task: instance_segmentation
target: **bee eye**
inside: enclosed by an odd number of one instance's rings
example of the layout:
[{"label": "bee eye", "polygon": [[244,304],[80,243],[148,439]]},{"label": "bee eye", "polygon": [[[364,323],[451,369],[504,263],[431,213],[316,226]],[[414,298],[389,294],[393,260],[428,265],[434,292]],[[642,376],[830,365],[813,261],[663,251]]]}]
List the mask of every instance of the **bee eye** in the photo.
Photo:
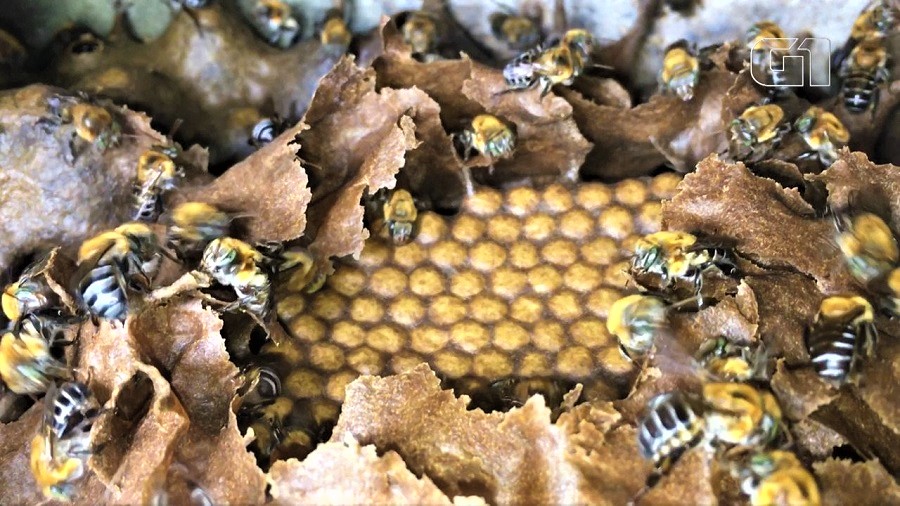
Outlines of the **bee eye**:
[{"label": "bee eye", "polygon": [[71,45],[69,49],[72,54],[78,55],[94,53],[102,49],[103,46],[100,40],[91,35],[83,35]]}]

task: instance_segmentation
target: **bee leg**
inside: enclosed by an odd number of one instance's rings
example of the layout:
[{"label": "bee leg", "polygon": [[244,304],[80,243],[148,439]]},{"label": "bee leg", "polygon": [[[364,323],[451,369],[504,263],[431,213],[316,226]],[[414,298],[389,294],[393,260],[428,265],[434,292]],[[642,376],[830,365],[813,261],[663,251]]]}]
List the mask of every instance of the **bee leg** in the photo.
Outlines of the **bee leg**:
[{"label": "bee leg", "polygon": [[550,92],[552,88],[552,84],[549,80],[545,79],[543,79],[539,82],[541,82],[541,89],[540,98],[543,99]]},{"label": "bee leg", "polygon": [[474,194],[474,186],[472,177],[471,170],[468,166],[463,166],[462,169],[463,176],[463,180],[465,187],[467,196],[472,197]]}]

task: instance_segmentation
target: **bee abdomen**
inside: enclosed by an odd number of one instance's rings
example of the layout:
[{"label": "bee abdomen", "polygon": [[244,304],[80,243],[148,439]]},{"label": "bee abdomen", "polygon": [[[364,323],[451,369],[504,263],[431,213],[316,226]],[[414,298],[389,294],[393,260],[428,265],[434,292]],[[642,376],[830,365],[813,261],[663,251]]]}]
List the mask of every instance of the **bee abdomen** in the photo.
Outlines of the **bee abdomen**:
[{"label": "bee abdomen", "polygon": [[859,72],[852,73],[845,78],[842,87],[844,105],[847,110],[853,112],[862,112],[868,109],[872,103],[877,86],[874,79],[866,73]]},{"label": "bee abdomen", "polygon": [[719,247],[708,248],[707,252],[710,257],[710,262],[724,274],[729,276],[735,274],[737,269],[734,256],[733,251],[727,248]]},{"label": "bee abdomen", "polygon": [[702,419],[683,395],[671,392],[658,395],[649,402],[649,411],[640,422],[638,426],[638,442],[641,455],[652,460],[658,466],[666,461],[675,462],[684,451],[698,442],[703,431]]},{"label": "bee abdomen", "polygon": [[808,345],[809,351],[814,368],[819,375],[825,379],[841,383],[846,380],[853,368],[854,363],[857,357],[857,349],[858,337],[853,326],[847,326],[842,328],[830,327],[820,327],[815,329],[810,333]]},{"label": "bee abdomen", "polygon": [[116,272],[117,267],[113,265],[99,265],[92,270],[82,282],[79,287],[80,295],[84,305],[91,314],[101,318],[123,320],[127,314],[127,296],[122,286],[118,282]]},{"label": "bee abdomen", "polygon": [[133,221],[155,222],[158,218],[161,212],[161,199],[159,193],[149,193],[143,195],[137,194],[135,200],[135,212],[133,216]]}]

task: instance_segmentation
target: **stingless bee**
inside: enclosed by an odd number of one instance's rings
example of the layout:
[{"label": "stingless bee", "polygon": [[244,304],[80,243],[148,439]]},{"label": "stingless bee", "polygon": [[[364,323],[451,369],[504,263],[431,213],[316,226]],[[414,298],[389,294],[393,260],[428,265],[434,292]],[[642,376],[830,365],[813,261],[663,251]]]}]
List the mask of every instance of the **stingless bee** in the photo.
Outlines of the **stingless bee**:
[{"label": "stingless bee", "polygon": [[281,243],[259,243],[257,247],[263,254],[265,263],[277,278],[280,286],[292,293],[313,293],[319,290],[324,284],[326,280],[326,273],[320,269],[319,264],[310,252],[305,248],[297,246],[287,248]]},{"label": "stingless bee", "polygon": [[765,157],[780,141],[787,129],[787,125],[783,125],[784,113],[783,109],[775,103],[757,106],[750,106],[737,118],[731,122],[729,150],[735,159],[756,162]]},{"label": "stingless bee", "polygon": [[10,391],[19,394],[39,395],[47,391],[55,379],[65,379],[69,377],[69,370],[64,363],[53,356],[53,349],[63,343],[57,341],[41,319],[32,315],[24,319],[13,329],[4,333],[0,341],[0,378]]},{"label": "stingless bee", "polygon": [[703,440],[704,428],[703,407],[696,397],[678,392],[667,392],[655,396],[648,403],[646,414],[639,421],[637,427],[639,451],[644,458],[653,460],[655,470],[648,478],[647,486],[652,486],[683,454],[687,450],[699,444]]},{"label": "stingless bee", "polygon": [[301,34],[300,24],[295,17],[290,5],[281,0],[257,0],[253,12],[256,27],[259,33],[272,45],[284,49],[288,48],[297,42]]},{"label": "stingless bee", "polygon": [[395,19],[403,38],[404,42],[410,46],[412,55],[421,58],[426,58],[431,55],[436,51],[441,34],[441,29],[437,20],[434,16],[422,11],[408,11],[399,14]]},{"label": "stingless bee", "polygon": [[812,106],[794,122],[794,128],[802,137],[812,152],[801,156],[817,156],[824,167],[829,167],[837,158],[837,150],[846,145],[850,137],[849,132],[835,115],[816,106]]},{"label": "stingless bee", "polygon": [[[493,170],[494,159],[505,158],[511,155],[515,148],[516,138],[515,127],[511,127],[495,116],[488,114],[480,114],[473,119],[469,127],[454,135],[454,140],[462,149],[462,154],[464,162],[470,158],[473,151],[489,158],[491,164],[489,170]],[[474,194],[474,185],[469,168],[464,165],[463,170],[464,182],[469,195]]]},{"label": "stingless bee", "polygon": [[175,161],[179,153],[177,147],[156,146],[142,153],[138,160],[134,192],[135,206],[136,210],[133,217],[134,221],[145,221],[152,222],[157,219],[162,210],[162,194],[175,188],[180,180],[184,175],[184,169]]},{"label": "stingless bee", "polygon": [[697,295],[701,293],[704,274],[711,270],[716,270],[727,276],[733,276],[737,270],[733,252],[728,248],[701,243],[693,234],[677,231],[662,231],[644,236],[635,245],[631,268],[631,274],[638,277],[648,274],[659,275],[666,289],[671,288],[677,280],[685,280],[692,284]]},{"label": "stingless bee", "polygon": [[700,70],[699,61],[689,48],[687,42],[683,39],[669,46],[663,59],[663,66],[660,76],[660,85],[662,89],[675,93],[682,101],[690,101],[693,97],[695,88],[699,82]]},{"label": "stingless bee", "polygon": [[252,366],[242,374],[243,378],[243,383],[236,394],[240,401],[241,408],[258,406],[267,404],[273,401],[282,394],[282,386],[280,378],[275,370],[266,366]]},{"label": "stingless bee", "polygon": [[881,298],[880,303],[880,308],[888,315],[893,318],[900,317],[900,266],[892,269],[878,280],[875,287]]},{"label": "stingless bee", "polygon": [[606,323],[608,331],[617,338],[620,350],[625,357],[633,361],[647,354],[652,348],[659,333],[668,328],[668,304],[660,297],[642,294],[633,294],[621,298],[614,302],[608,312]]},{"label": "stingless bee", "polygon": [[76,382],[66,382],[58,388],[52,386],[45,399],[45,408],[43,421],[40,431],[32,440],[30,464],[34,478],[45,497],[60,501],[70,501],[74,492],[74,483],[84,475],[85,460],[91,453],[90,434],[94,422],[100,414],[100,405],[84,383]]},{"label": "stingless bee", "polygon": [[269,273],[266,268],[266,260],[260,252],[248,243],[231,237],[222,237],[212,240],[206,247],[201,258],[200,269],[222,285],[233,288],[238,299],[224,308],[225,311],[239,309],[247,313],[265,328],[265,320],[271,309],[271,282]]},{"label": "stingless bee", "polygon": [[751,506],[787,505],[796,506],[817,506],[821,504],[820,494],[815,478],[800,462],[792,452],[781,450],[773,450],[766,452],[756,453],[744,462],[738,472],[742,491],[749,496]]},{"label": "stingless bee", "polygon": [[765,85],[776,87],[783,86],[787,79],[786,74],[787,70],[782,64],[790,53],[790,43],[781,27],[772,21],[763,21],[755,24],[748,30],[745,40],[747,49],[750,53],[749,65],[754,69],[753,76],[765,76]]},{"label": "stingless bee", "polygon": [[257,122],[254,126],[248,141],[249,145],[259,148],[268,144],[291,126],[288,120],[276,115],[269,118],[264,118]]},{"label": "stingless bee", "polygon": [[848,266],[849,272],[858,282],[865,285],[882,276],[894,267],[900,259],[900,251],[896,240],[890,228],[879,216],[866,212],[853,215],[838,213],[833,214],[836,231],[836,242]]},{"label": "stingless bee", "polygon": [[850,112],[857,113],[875,109],[879,97],[878,84],[887,81],[890,75],[887,65],[888,56],[883,37],[876,33],[871,33],[858,42],[841,68],[839,74],[843,81],[841,91],[845,108]]},{"label": "stingless bee", "polygon": [[210,204],[199,202],[186,202],[179,205],[172,211],[171,220],[167,233],[168,243],[174,250],[179,258],[183,260],[194,260],[199,257],[212,240],[228,235],[234,217]]},{"label": "stingless bee", "polygon": [[570,389],[566,382],[551,378],[534,377],[536,378],[506,378],[492,382],[489,386],[491,396],[500,410],[504,411],[523,406],[533,395],[541,395],[545,401],[545,405],[555,410],[563,404],[565,395]]},{"label": "stingless bee", "polygon": [[823,300],[807,334],[807,346],[813,366],[820,377],[838,387],[857,373],[858,364],[862,357],[872,357],[877,340],[877,330],[874,325],[874,311],[872,306],[864,297],[854,296],[831,296]]},{"label": "stingless bee", "polygon": [[54,252],[50,251],[40,256],[26,268],[16,281],[7,285],[0,297],[0,301],[4,315],[14,324],[26,315],[39,312],[53,306],[57,297],[50,287],[44,275],[48,267],[49,262]]},{"label": "stingless bee", "polygon": [[706,407],[705,424],[707,435],[711,442],[742,447],[758,447],[773,443],[782,433],[782,413],[778,402],[770,392],[758,389],[746,383],[720,382],[711,382],[703,385],[702,397]]},{"label": "stingless bee", "polygon": [[133,293],[146,293],[150,288],[152,279],[157,273],[161,259],[161,251],[154,233],[146,224],[135,222],[123,224],[111,231],[105,232],[83,242],[79,249],[77,263],[78,268],[74,277],[76,301],[95,318],[114,320],[124,320],[128,313],[129,300]]},{"label": "stingless bee", "polygon": [[530,88],[537,86],[541,89],[540,97],[544,97],[555,84],[570,85],[588,66],[607,68],[592,63],[592,55],[594,39],[588,31],[581,29],[571,29],[566,32],[558,43],[546,47],[538,46],[519,55],[505,66],[503,72],[507,88],[503,93]]},{"label": "stingless bee", "polygon": [[330,46],[343,49],[348,47],[351,43],[352,39],[352,34],[349,29],[342,13],[339,9],[331,9],[326,15],[320,34],[320,41],[323,46]]},{"label": "stingless bee", "polygon": [[121,126],[107,109],[101,106],[82,102],[70,97],[53,96],[47,99],[52,115],[64,124],[73,124],[75,131],[75,138],[97,148],[102,152],[118,143],[121,132]]},{"label": "stingless bee", "polygon": [[493,35],[513,49],[521,50],[538,45],[542,36],[540,28],[534,20],[526,16],[498,12],[491,15],[489,19]]},{"label": "stingless bee", "polygon": [[383,223],[383,227],[387,232],[394,244],[398,246],[409,243],[416,235],[418,220],[418,211],[415,200],[408,190],[399,189],[379,191],[373,198],[373,205],[380,204],[380,219]]},{"label": "stingless bee", "polygon": [[697,355],[698,360],[705,370],[720,381],[728,381],[745,382],[764,375],[766,371],[766,356],[760,346],[754,350],[747,346],[734,344],[724,337],[710,338],[702,343]]}]

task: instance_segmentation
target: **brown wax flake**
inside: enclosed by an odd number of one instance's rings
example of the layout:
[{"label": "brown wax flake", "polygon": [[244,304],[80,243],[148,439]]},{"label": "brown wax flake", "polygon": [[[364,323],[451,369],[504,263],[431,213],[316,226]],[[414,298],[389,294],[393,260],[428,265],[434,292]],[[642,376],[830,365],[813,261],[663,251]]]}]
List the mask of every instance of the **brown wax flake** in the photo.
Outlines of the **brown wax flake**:
[{"label": "brown wax flake", "polygon": [[726,337],[732,342],[740,344],[749,344],[756,341],[758,325],[752,321],[758,318],[756,314],[746,315],[741,312],[733,297],[728,297],[714,305],[694,313],[673,313],[670,319],[673,329],[677,335],[685,337],[690,340],[684,343],[693,354],[705,340]]},{"label": "brown wax flake", "polygon": [[426,132],[435,140],[437,105],[420,90],[412,89],[375,91],[374,71],[356,68],[351,59],[345,58],[324,79],[304,120],[311,128],[299,136],[304,147],[301,154],[322,171],[310,176],[313,194],[309,212],[310,226],[306,236],[312,238],[311,250],[320,257],[358,255],[368,234],[363,228],[363,208],[360,204],[362,197],[383,188],[395,187],[398,170],[405,165],[405,153],[419,146],[417,121],[426,122]]},{"label": "brown wax flake", "polygon": [[847,504],[853,504],[863,506],[871,506],[891,504],[900,504],[900,487],[888,471],[877,461],[858,462],[836,459],[829,459],[812,465],[816,476],[824,506],[835,506]]},{"label": "brown wax flake", "polygon": [[[877,108],[859,113],[850,112],[846,109],[840,96],[834,100],[834,105],[830,108],[850,133],[850,139],[848,145],[851,150],[871,153],[879,149],[883,140],[878,137],[884,131],[895,126],[897,116],[895,112],[900,108],[900,80],[893,80],[878,85],[875,92],[878,96]],[[893,76],[897,76],[895,69]]]},{"label": "brown wax flake", "polygon": [[[48,99],[55,96],[72,96],[62,90],[41,85],[32,85],[24,88],[0,92],[0,121],[3,137],[0,147],[0,176],[4,182],[0,194],[0,204],[8,216],[16,216],[15,220],[5,220],[0,229],[5,239],[0,247],[0,265],[9,266],[23,256],[53,245],[60,245],[67,251],[75,248],[86,237],[129,219],[131,214],[131,193],[137,161],[142,152],[152,145],[164,143],[164,138],[150,127],[149,118],[143,114],[116,107],[105,101],[97,103],[107,109],[122,131],[117,144],[104,150],[77,137],[73,123],[62,122],[52,114]],[[73,97],[74,102],[85,102],[83,98]]]},{"label": "brown wax flake", "polygon": [[778,400],[784,415],[789,420],[802,420],[814,412],[820,407],[828,404],[838,397],[838,392],[820,379],[812,368],[805,368],[797,370],[790,370],[786,368],[783,361],[779,360],[774,374],[771,381],[771,387]]},{"label": "brown wax flake", "polygon": [[643,506],[659,505],[661,506],[671,504],[674,498],[686,504],[717,504],[715,487],[716,477],[714,470],[713,457],[712,453],[701,447],[695,447],[687,451],[660,480],[657,484],[646,492],[636,504]]},{"label": "brown wax flake", "polygon": [[305,211],[312,195],[308,187],[308,176],[296,154],[298,147],[295,143],[295,137],[309,126],[301,122],[284,132],[271,142],[232,168],[208,185],[186,189],[178,198],[183,201],[204,201],[247,217],[250,221],[249,234],[251,239],[282,241],[298,238],[305,231],[307,221]]},{"label": "brown wax flake", "polygon": [[730,93],[743,97],[747,94],[742,87],[739,92],[731,90],[735,84],[735,74],[721,70],[712,70],[702,74],[693,99],[685,103],[674,95],[655,95],[649,102],[627,109],[594,103],[574,90],[560,89],[560,94],[573,105],[574,117],[580,129],[594,145],[581,171],[583,175],[611,180],[649,174],[663,164],[669,164],[679,171],[686,172],[709,153],[724,152],[727,146],[726,127],[723,113]]},{"label": "brown wax flake", "polygon": [[759,335],[765,344],[769,357],[783,357],[787,365],[808,364],[809,358],[805,343],[805,335],[818,309],[823,296],[812,279],[795,273],[783,272],[773,272],[765,275],[751,275],[744,280],[754,293],[759,304]]},{"label": "brown wax flake", "polygon": [[569,503],[584,502],[571,482],[579,476],[566,457],[570,451],[570,445],[561,429],[550,424],[550,411],[539,396],[532,397],[522,408],[505,413],[486,414],[479,410],[466,411],[466,401],[455,398],[451,391],[442,391],[438,380],[426,365],[421,365],[407,372],[387,378],[363,377],[348,385],[340,419],[333,432],[332,443],[352,438],[362,443],[397,451],[414,473],[428,475],[447,495],[478,495],[493,503]]},{"label": "brown wax flake", "polygon": [[686,176],[680,186],[680,192],[670,201],[663,203],[663,222],[668,229],[690,231],[736,241],[736,252],[756,263],[775,270],[788,271],[795,270],[814,278],[821,289],[827,292],[842,292],[854,286],[833,241],[833,224],[828,220],[816,218],[813,211],[796,190],[784,188],[774,181],[754,176],[742,163],[727,164],[714,155],[702,161],[695,172]]},{"label": "brown wax flake", "polygon": [[798,422],[791,424],[790,429],[798,453],[806,455],[815,460],[822,460],[831,456],[835,448],[848,444],[847,440],[844,436],[821,423],[810,418],[806,418]]},{"label": "brown wax flake", "polygon": [[[367,503],[382,504],[453,504],[455,500],[450,499],[426,476],[419,478],[409,470],[401,457],[394,450],[378,455],[374,446],[361,446],[350,437],[347,441],[322,444],[301,462],[295,459],[275,462],[267,475],[274,504],[330,504],[339,505],[359,502],[363,497]],[[466,500],[466,504],[484,503],[478,498],[457,498]]]},{"label": "brown wax flake", "polygon": [[15,486],[5,486],[0,489],[0,502],[7,504],[37,504],[44,500],[31,472],[29,463],[32,438],[38,433],[43,418],[44,410],[43,402],[39,402],[31,407],[20,419],[6,424],[0,424],[0,482],[7,484],[15,484]]},{"label": "brown wax flake", "polygon": [[888,220],[896,231],[900,228],[900,168],[892,164],[877,165],[870,161],[864,152],[852,152],[844,149],[839,152],[839,158],[830,168],[818,175],[810,177],[815,181],[824,183],[828,191],[828,202],[835,210],[866,210],[884,213],[883,219]]}]

